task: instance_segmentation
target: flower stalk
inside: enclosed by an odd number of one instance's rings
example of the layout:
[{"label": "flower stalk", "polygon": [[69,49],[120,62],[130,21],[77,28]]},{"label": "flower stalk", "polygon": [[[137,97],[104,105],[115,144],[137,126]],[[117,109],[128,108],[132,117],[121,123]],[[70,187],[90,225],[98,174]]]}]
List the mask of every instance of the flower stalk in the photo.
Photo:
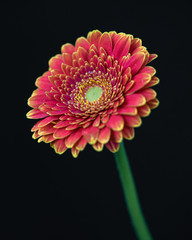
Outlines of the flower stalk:
[{"label": "flower stalk", "polygon": [[143,214],[137,193],[137,192],[134,180],[131,169],[125,149],[124,144],[122,141],[118,152],[114,153],[115,158],[117,167],[119,174],[123,190],[128,212],[129,214],[138,239],[141,240],[151,240],[153,239],[151,234],[149,230]]}]

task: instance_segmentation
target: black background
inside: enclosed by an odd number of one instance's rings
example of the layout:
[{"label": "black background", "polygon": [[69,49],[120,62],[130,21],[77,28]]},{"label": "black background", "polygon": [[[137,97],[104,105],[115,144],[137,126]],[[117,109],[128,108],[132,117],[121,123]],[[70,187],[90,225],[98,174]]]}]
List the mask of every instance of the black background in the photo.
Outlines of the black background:
[{"label": "black background", "polygon": [[59,52],[62,44],[69,42],[74,44],[77,37],[86,36],[89,31],[96,29],[102,31],[114,31],[129,33],[143,40],[143,45],[147,47],[150,53],[156,53],[160,56],[151,64],[156,68],[160,83],[156,88],[160,105],[150,116],[144,119],[141,127],[137,129],[134,140],[125,142],[140,200],[147,222],[155,239],[192,239],[192,211],[191,204],[192,200],[191,151],[191,73],[190,60],[191,40],[190,7],[185,1],[172,3],[144,2],[121,2],[110,1],[109,3],[92,1],[78,3],[72,2],[60,2],[54,1],[44,4],[31,1],[22,4],[8,5],[1,9],[6,13],[2,23],[4,32],[3,38],[8,44],[7,51],[5,64],[8,69],[0,72],[6,73],[6,77],[1,81],[6,84],[2,89],[1,100],[4,92],[8,95],[7,100],[2,100],[1,109],[3,109],[2,126],[1,188],[1,218],[0,233],[3,239],[59,239],[126,239],[135,240],[136,238],[128,216],[113,156],[106,148],[100,153],[93,150],[89,146],[81,153],[77,159],[73,159],[69,150],[63,155],[57,155],[49,145],[43,143],[39,144],[31,138],[31,129],[35,121],[26,119],[25,115],[30,109],[27,105],[27,101],[35,87],[35,79],[48,69],[48,60]]}]

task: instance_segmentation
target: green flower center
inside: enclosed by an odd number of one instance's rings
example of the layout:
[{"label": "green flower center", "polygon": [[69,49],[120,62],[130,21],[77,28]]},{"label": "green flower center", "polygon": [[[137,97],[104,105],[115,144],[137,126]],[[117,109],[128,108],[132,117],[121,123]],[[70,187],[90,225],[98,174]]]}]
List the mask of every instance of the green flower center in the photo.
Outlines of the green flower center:
[{"label": "green flower center", "polygon": [[102,88],[98,86],[93,86],[95,87],[90,87],[86,92],[85,97],[87,101],[92,102],[97,101],[101,96],[103,92]]}]

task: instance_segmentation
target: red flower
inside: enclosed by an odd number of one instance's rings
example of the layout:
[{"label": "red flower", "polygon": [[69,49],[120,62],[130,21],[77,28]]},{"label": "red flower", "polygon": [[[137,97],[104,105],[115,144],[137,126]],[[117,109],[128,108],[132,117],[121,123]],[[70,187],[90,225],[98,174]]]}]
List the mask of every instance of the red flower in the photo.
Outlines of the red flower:
[{"label": "red flower", "polygon": [[156,98],[156,93],[151,87],[157,84],[159,80],[155,75],[156,72],[154,68],[146,65],[158,56],[155,54],[149,54],[146,48],[142,44],[141,40],[125,33],[107,32],[102,33],[96,29],[95,31],[89,32],[87,38],[81,37],[76,40],[75,46],[68,43],[63,45],[61,49],[61,53],[50,59],[49,64],[49,70],[36,80],[37,89],[32,94],[28,101],[28,105],[34,109],[27,113],[27,118],[38,119],[42,119],[36,123],[32,129],[34,139],[39,138],[38,142],[45,141],[43,142],[50,143],[57,153],[62,154],[70,147],[74,157],[77,157],[79,152],[83,150],[88,142],[97,151],[102,151],[104,144],[111,152],[116,152],[122,139],[132,139],[134,136],[134,128],[141,125],[141,118],[149,115],[152,109],[158,106],[158,101]]}]

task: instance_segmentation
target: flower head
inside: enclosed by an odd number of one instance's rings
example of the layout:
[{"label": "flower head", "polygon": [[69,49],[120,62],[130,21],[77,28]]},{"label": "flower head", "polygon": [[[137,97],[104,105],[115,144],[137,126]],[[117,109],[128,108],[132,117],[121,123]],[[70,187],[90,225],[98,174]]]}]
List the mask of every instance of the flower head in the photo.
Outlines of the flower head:
[{"label": "flower head", "polygon": [[119,145],[123,138],[131,140],[134,136],[134,128],[141,125],[141,118],[149,115],[152,108],[158,107],[158,101],[156,98],[156,93],[151,87],[157,84],[159,80],[155,75],[156,72],[154,68],[147,65],[158,55],[148,53],[146,47],[142,46],[141,40],[125,33],[117,33],[113,31],[101,33],[97,30],[88,33],[87,38],[81,37],[77,39],[74,46],[68,43],[63,45],[61,49],[61,53],[50,59],[49,64],[49,70],[36,80],[37,89],[32,94],[28,101],[28,105],[34,109],[27,113],[27,118],[40,119],[32,129],[34,139],[39,138],[38,142],[50,143],[57,153],[62,154],[70,147],[73,156],[77,157],[80,151],[82,151],[89,142],[96,151],[102,151],[104,144],[111,152],[115,152],[119,149]]}]

